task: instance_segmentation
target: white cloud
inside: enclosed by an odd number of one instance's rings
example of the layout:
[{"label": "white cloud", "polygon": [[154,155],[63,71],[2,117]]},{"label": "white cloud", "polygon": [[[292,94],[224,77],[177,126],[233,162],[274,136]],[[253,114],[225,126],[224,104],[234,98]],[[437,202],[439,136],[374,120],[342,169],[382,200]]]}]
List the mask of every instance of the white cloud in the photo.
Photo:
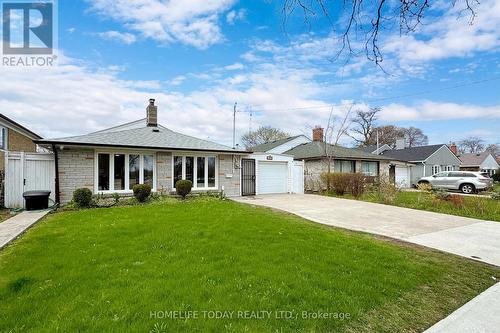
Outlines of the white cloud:
[{"label": "white cloud", "polygon": [[183,75],[180,75],[175,77],[172,79],[167,83],[173,86],[177,86],[183,83],[187,78],[187,77]]},{"label": "white cloud", "polygon": [[424,101],[412,106],[393,103],[385,106],[381,113],[381,120],[388,122],[401,121],[425,121],[440,120],[463,119],[484,119],[491,118],[500,119],[500,105],[486,106],[481,106],[468,104],[446,103],[441,103],[429,101]]},{"label": "white cloud", "polygon": [[[184,94],[180,93],[166,93],[158,81],[133,81],[120,79],[120,68],[108,67],[94,71],[82,65],[81,61],[65,58],[62,54],[58,67],[48,68],[33,68],[27,69],[0,67],[0,108],[2,112],[46,137],[57,137],[82,134],[144,117],[147,100],[152,97],[158,101],[160,122],[169,128],[202,138],[206,138],[227,144],[231,142],[232,120],[232,106],[237,100],[241,108],[251,105],[264,105],[268,108],[285,108],[300,105],[316,105],[325,103],[318,96],[322,88],[310,79],[312,74],[308,71],[283,71],[273,65],[265,64],[255,70],[217,80],[207,88]],[[254,126],[269,124],[280,127],[293,133],[300,132],[311,120],[311,110],[289,111],[278,111],[268,112],[255,112],[254,117]],[[248,114],[239,112],[237,126],[238,137],[248,130]],[[327,117],[329,110],[314,111],[314,122]],[[173,81],[182,81],[182,77],[175,77]]]},{"label": "white cloud", "polygon": [[103,32],[96,34],[102,38],[109,40],[113,40],[129,45],[129,44],[133,44],[137,40],[136,36],[130,33],[125,32],[113,31],[105,31],[107,32]]},{"label": "white cloud", "polygon": [[231,25],[235,24],[237,21],[241,21],[245,19],[246,13],[245,9],[241,9],[237,11],[235,10],[231,10],[231,11],[227,13],[226,18],[227,23]]},{"label": "white cloud", "polygon": [[409,63],[416,61],[420,62],[436,60],[452,57],[465,57],[481,51],[489,51],[498,49],[500,45],[500,1],[492,0],[484,0],[475,8],[477,15],[472,25],[468,24],[466,17],[457,18],[460,14],[467,15],[457,11],[464,5],[459,3],[434,22],[427,22],[420,27],[417,33],[404,36],[394,36],[388,39],[383,48],[383,52],[395,53],[402,62]]},{"label": "white cloud", "polygon": [[238,63],[233,63],[235,64],[225,66],[224,69],[227,70],[231,71],[232,70],[239,70],[244,68],[244,65],[243,64],[236,62]]},{"label": "white cloud", "polygon": [[233,5],[235,0],[187,0],[183,1],[167,0],[142,0],[138,1],[120,0],[88,0],[92,10],[103,16],[124,24],[126,28],[140,33],[144,36],[165,44],[178,42],[203,49],[223,40],[219,25],[219,16]]}]

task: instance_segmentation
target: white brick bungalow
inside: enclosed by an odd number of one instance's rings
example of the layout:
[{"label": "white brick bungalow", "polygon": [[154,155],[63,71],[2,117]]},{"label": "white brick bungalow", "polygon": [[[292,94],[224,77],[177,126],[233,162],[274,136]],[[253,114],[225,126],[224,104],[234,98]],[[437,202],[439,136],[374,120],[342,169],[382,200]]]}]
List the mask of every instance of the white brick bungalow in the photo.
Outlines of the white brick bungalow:
[{"label": "white brick bungalow", "polygon": [[240,177],[241,158],[249,153],[226,146],[178,133],[159,125],[157,121],[157,109],[152,98],[147,108],[147,118],[86,135],[62,138],[38,140],[36,143],[53,150],[56,161],[56,200],[63,203],[71,201],[74,190],[82,187],[91,189],[94,194],[100,193],[107,194],[113,193],[130,194],[135,184],[151,184],[153,191],[170,192],[175,191],[175,182],[181,179],[187,179],[193,181],[193,191],[223,191],[229,196],[237,196],[241,194]]}]

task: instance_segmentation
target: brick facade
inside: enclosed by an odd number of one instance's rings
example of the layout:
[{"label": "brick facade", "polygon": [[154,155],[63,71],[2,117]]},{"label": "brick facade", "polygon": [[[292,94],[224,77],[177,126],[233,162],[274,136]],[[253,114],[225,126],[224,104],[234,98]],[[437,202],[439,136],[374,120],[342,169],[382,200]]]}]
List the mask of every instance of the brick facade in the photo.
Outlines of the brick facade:
[{"label": "brick facade", "polygon": [[157,172],[157,190],[163,193],[170,193],[172,190],[172,154],[169,152],[158,152],[156,156],[157,166],[156,168]]},{"label": "brick facade", "polygon": [[[240,178],[241,156],[235,155],[224,154],[219,155],[219,166],[218,170],[219,184],[219,188],[221,191],[224,186],[224,191],[227,197],[235,196],[239,196],[241,191],[240,188]],[[227,176],[232,175],[232,178]]]},{"label": "brick facade", "polygon": [[[33,140],[26,136],[9,128],[7,131],[8,135],[7,142],[8,146],[6,150],[11,151],[32,152],[36,152],[36,145]],[[5,167],[5,153],[0,151],[0,171],[4,171]]]},{"label": "brick facade", "polygon": [[[59,169],[59,179],[61,202],[66,203],[71,201],[74,190],[78,188],[90,188],[94,193],[94,185],[95,177],[94,172],[95,164],[94,149],[65,149],[58,151]],[[218,156],[218,179],[219,191],[223,187],[227,196],[240,196],[240,171],[239,166],[241,162],[241,157],[237,156],[223,154]],[[172,189],[172,152],[157,152],[156,157],[157,191],[164,193],[171,193]],[[232,178],[227,176],[232,174]]]},{"label": "brick facade", "polygon": [[[328,168],[328,161],[325,157],[325,159],[311,160],[305,161],[304,174],[305,174],[304,187],[304,191],[309,191],[316,192],[323,189],[323,185],[321,179],[321,174],[327,172]],[[389,175],[390,161],[379,161],[379,174],[381,178],[389,179]],[[355,172],[361,172],[361,161],[356,159],[355,164]],[[334,168],[335,160],[333,160],[331,166],[330,165],[331,172],[334,172]]]},{"label": "brick facade", "polygon": [[94,150],[90,149],[63,149],[65,150],[58,150],[60,199],[62,203],[66,203],[72,200],[72,196],[75,189],[80,188],[88,188],[94,192]]}]

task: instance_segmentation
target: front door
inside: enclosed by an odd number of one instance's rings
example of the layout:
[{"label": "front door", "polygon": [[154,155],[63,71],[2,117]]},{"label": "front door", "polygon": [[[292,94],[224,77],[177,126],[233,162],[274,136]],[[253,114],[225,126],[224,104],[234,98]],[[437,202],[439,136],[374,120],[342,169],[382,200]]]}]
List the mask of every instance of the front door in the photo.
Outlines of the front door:
[{"label": "front door", "polygon": [[256,194],[256,185],[255,181],[256,177],[255,172],[255,160],[251,159],[242,159],[242,171],[241,180],[242,196],[250,196]]}]

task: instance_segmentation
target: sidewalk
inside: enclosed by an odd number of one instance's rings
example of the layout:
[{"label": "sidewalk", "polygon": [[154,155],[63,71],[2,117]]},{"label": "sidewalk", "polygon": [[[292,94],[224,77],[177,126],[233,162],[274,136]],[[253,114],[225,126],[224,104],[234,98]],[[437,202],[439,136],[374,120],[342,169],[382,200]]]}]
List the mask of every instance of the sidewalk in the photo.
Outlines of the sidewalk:
[{"label": "sidewalk", "polygon": [[500,283],[497,283],[458,309],[450,315],[427,330],[423,333],[496,333],[500,332],[500,317],[499,313],[500,305]]},{"label": "sidewalk", "polygon": [[25,211],[1,223],[0,224],[0,249],[1,249],[24,232],[30,227],[50,212],[50,210],[45,210],[41,211]]}]

